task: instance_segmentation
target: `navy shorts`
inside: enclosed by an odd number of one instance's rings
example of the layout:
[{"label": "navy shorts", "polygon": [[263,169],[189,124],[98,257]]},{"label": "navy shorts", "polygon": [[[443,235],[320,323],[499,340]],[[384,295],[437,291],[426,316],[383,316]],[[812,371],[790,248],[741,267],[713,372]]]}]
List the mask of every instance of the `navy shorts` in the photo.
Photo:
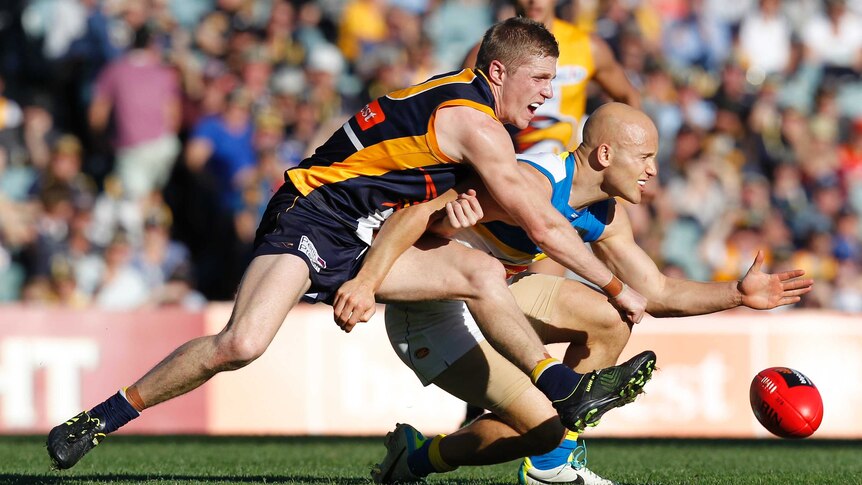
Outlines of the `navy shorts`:
[{"label": "navy shorts", "polygon": [[368,246],[348,226],[317,208],[309,199],[301,195],[288,180],[270,200],[257,231],[254,246],[254,256],[273,254],[292,254],[304,259],[309,268],[311,286],[307,294],[303,297],[303,301],[331,303],[338,288],[358,273]]}]

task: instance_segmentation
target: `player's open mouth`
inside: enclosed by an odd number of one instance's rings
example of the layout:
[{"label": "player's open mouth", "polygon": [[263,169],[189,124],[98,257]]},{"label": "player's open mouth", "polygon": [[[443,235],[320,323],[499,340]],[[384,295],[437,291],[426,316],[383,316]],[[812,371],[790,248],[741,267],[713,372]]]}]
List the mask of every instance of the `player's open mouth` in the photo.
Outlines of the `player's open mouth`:
[{"label": "player's open mouth", "polygon": [[540,103],[536,102],[532,103],[528,106],[528,107],[531,112],[535,112],[541,105]]},{"label": "player's open mouth", "polygon": [[645,185],[647,181],[645,180],[638,180],[637,183],[641,186],[645,186]]}]

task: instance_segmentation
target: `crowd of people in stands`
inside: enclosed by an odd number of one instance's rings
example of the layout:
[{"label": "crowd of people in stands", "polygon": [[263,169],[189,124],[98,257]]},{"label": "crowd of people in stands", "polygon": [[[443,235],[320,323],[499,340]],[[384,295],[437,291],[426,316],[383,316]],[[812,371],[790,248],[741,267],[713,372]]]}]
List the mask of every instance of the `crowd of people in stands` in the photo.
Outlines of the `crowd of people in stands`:
[{"label": "crowd of people in stands", "polygon": [[[131,309],[174,304],[197,310],[211,300],[230,300],[248,260],[259,217],[287,168],[294,166],[367,101],[457,67],[491,22],[514,15],[514,7],[506,1],[449,0],[10,0],[0,7],[0,302],[84,308]],[[565,0],[558,5],[560,16],[606,39],[642,97],[642,107],[660,131],[659,176],[641,205],[629,207],[636,238],[666,273],[701,280],[734,280],[743,275],[758,249],[765,249],[769,271],[800,267],[816,280],[815,288],[798,306],[862,313],[862,0]],[[606,101],[597,89],[589,104],[594,107]]]}]

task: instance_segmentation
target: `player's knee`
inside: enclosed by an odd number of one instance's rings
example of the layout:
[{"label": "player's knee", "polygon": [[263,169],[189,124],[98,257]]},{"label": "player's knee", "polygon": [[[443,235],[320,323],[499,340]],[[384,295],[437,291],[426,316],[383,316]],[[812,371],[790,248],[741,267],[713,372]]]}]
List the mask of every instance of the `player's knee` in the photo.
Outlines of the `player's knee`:
[{"label": "player's knee", "polygon": [[631,329],[627,322],[622,321],[621,317],[617,316],[601,319],[596,322],[598,328],[595,333],[590,334],[591,347],[597,345],[604,348],[606,351],[611,352],[615,351],[619,352],[627,343],[631,334]]},{"label": "player's knee", "polygon": [[507,290],[506,279],[506,271],[502,264],[497,260],[483,255],[481,258],[477,258],[468,265],[462,267],[470,289],[478,296],[484,295],[496,289]]},{"label": "player's knee", "polygon": [[216,360],[214,367],[218,370],[233,370],[238,369],[247,365],[262,355],[266,348],[266,345],[261,344],[259,340],[247,335],[238,335],[232,332],[228,332],[219,336],[217,347]]}]

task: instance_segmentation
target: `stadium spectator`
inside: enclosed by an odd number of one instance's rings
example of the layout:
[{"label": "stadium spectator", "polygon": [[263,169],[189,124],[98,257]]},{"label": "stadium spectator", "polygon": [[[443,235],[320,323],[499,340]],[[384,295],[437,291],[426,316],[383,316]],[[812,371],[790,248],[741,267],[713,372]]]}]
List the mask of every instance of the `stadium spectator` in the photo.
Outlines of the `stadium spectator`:
[{"label": "stadium spectator", "polygon": [[212,180],[214,193],[218,199],[220,210],[228,214],[232,214],[241,207],[241,188],[256,162],[253,143],[254,126],[251,111],[252,99],[246,90],[238,87],[228,95],[225,108],[220,114],[202,119],[193,130],[186,146],[185,161],[187,167],[194,173],[206,173]]},{"label": "stadium spectator", "polygon": [[130,51],[111,63],[99,75],[89,113],[90,127],[96,133],[102,133],[107,129],[113,114],[115,132],[114,145],[116,149],[115,174],[121,185],[124,196],[132,200],[140,200],[154,190],[160,191],[166,184],[180,149],[177,133],[180,120],[179,82],[175,71],[162,63],[154,36],[147,27],[142,27],[135,32]]},{"label": "stadium spectator", "polygon": [[825,12],[814,16],[805,25],[802,35],[806,50],[806,56],[814,62],[823,66],[828,75],[839,77],[849,74],[858,76],[862,71],[862,21],[857,14],[847,9],[846,0],[825,0],[823,3]]},{"label": "stadium spectator", "polygon": [[[223,112],[225,93],[245,86],[244,59],[256,58],[251,77],[262,99],[252,99],[252,106],[264,108],[275,102],[284,120],[285,138],[278,155],[289,164],[300,162],[316,134],[330,133],[340,125],[339,116],[353,111],[362,85],[377,85],[377,72],[367,72],[366,64],[343,59],[324,96],[306,97],[305,72],[285,90],[271,75],[271,91],[261,88],[262,72],[299,72],[327,45],[336,44],[343,13],[338,2],[270,2],[220,1],[156,2],[150,10],[141,7],[149,2],[109,2],[82,0],[80,4],[49,2],[28,3],[22,19],[18,9],[5,10],[8,21],[0,25],[0,77],[5,78],[7,106],[18,105],[23,111],[23,123],[0,133],[10,163],[4,175],[6,194],[26,193],[32,183],[17,176],[44,175],[53,145],[62,134],[74,134],[82,143],[83,170],[102,191],[117,185],[104,177],[113,169],[110,149],[85,120],[93,84],[105,65],[127,51],[136,30],[145,25],[157,32],[155,51],[177,69],[182,103],[181,139],[185,141],[201,118]],[[781,165],[795,164],[804,170],[803,187],[807,197],[794,197],[794,210],[777,205],[793,228],[792,215],[811,202],[812,170],[820,177],[838,176],[850,212],[862,214],[862,177],[856,176],[847,147],[854,143],[853,120],[860,115],[858,68],[837,67],[807,47],[810,40],[835,32],[849,32],[850,41],[827,41],[826,48],[852,54],[852,31],[840,27],[859,10],[848,2],[781,2],[779,14],[791,31],[787,68],[765,77],[750,70],[744,32],[766,34],[768,29],[747,28],[773,6],[772,0],[736,2],[705,0],[702,5],[683,2],[582,2],[558,5],[558,15],[607,40],[619,56],[632,82],[642,90],[643,108],[657,123],[661,140],[659,157],[661,182],[649,202],[629,210],[662,214],[663,227],[636,231],[645,249],[658,257],[664,235],[682,240],[684,245],[697,244],[702,234],[690,232],[687,221],[667,210],[668,199],[661,195],[673,170],[667,161],[678,137],[696,142],[699,149],[734,139],[735,149],[720,155],[736,168],[739,154],[744,155],[743,170],[763,173],[773,186],[781,184]],[[380,49],[407,53],[406,62],[395,65],[414,73],[406,85],[421,82],[459,51],[444,44],[461,38],[484,22],[475,19],[511,17],[514,1],[475,5],[470,2],[429,3],[419,0],[380,4],[388,35],[368,44],[371,57]],[[163,192],[179,222],[174,232],[190,249],[196,266],[201,291],[213,299],[231,299],[242,272],[230,270],[216,278],[218,264],[205,261],[226,261],[232,245],[211,258],[208,233],[195,228],[217,226],[211,213],[220,206],[201,196],[200,180],[178,167],[175,181]],[[749,119],[717,96],[726,62],[705,71],[697,62],[676,62],[678,45],[663,47],[661,40],[683,22],[690,26],[703,20],[715,24],[700,31],[740,31],[735,56],[714,56],[746,68],[744,78],[734,73],[736,88],[755,99]],[[29,221],[9,230],[16,234],[35,233],[35,219],[12,209],[7,220]],[[55,31],[49,28],[56,8],[72,8],[71,21]],[[22,271],[20,246],[6,244],[12,272]],[[93,241],[102,246],[110,240],[115,223],[100,225],[93,231],[105,233]],[[696,271],[706,263],[698,252],[688,252],[687,270]],[[746,43],[770,50],[786,45],[781,28],[776,42]],[[446,40],[435,34],[441,29],[459,29],[460,21],[472,22]],[[591,106],[605,98],[592,89],[587,94]],[[388,70],[379,84],[393,85],[393,70]],[[777,60],[785,56],[758,55],[753,62]],[[696,138],[680,128],[685,123],[701,132]],[[437,23],[452,12],[456,20],[443,26]],[[44,55],[48,36],[63,42],[51,41],[51,53]],[[729,53],[722,41],[718,51]],[[38,206],[31,197],[26,207]],[[745,126],[737,133],[739,117]],[[133,239],[136,229],[126,229]]]},{"label": "stadium spectator", "polygon": [[754,81],[763,80],[768,76],[777,74],[782,75],[788,70],[791,62],[791,43],[792,29],[790,23],[781,10],[781,0],[758,0],[758,10],[742,19],[739,29],[739,48],[742,65],[747,69],[747,77]]},{"label": "stadium spectator", "polygon": [[111,310],[125,310],[139,308],[146,304],[150,296],[150,292],[147,283],[146,276],[132,264],[132,245],[127,235],[122,231],[118,231],[105,249],[104,256],[105,264],[103,269],[93,297],[95,307]]},{"label": "stadium spectator", "polygon": [[171,239],[170,234],[172,223],[172,215],[169,208],[165,205],[160,196],[151,196],[144,211],[144,229],[141,244],[132,251],[131,262],[132,266],[144,275],[149,291],[155,291],[167,282],[170,276],[174,274],[178,267],[189,264],[190,258],[188,248],[183,244]]}]

